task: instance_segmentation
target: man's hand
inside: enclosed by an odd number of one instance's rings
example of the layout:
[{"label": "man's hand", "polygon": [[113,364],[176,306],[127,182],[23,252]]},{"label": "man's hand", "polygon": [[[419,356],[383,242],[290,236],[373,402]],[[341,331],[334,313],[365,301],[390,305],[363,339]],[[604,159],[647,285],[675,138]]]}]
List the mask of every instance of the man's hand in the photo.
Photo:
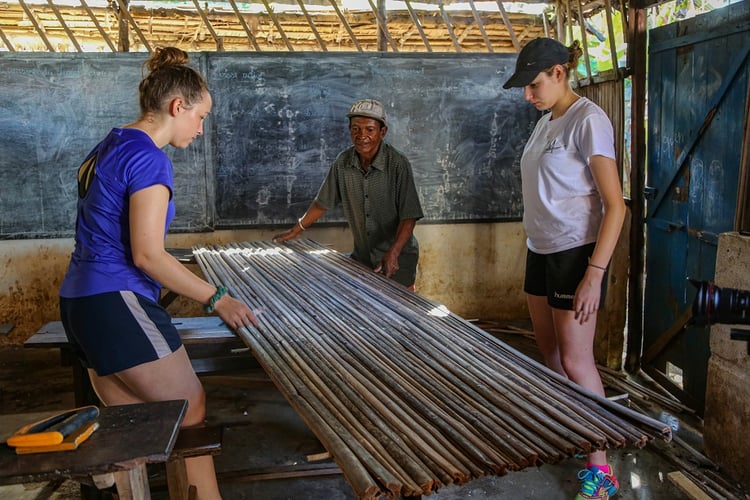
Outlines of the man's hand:
[{"label": "man's hand", "polygon": [[398,259],[399,254],[391,250],[387,251],[383,257],[376,267],[374,268],[374,272],[379,273],[383,272],[385,276],[389,278],[395,274],[399,270],[399,266]]},{"label": "man's hand", "polygon": [[296,224],[295,226],[283,233],[281,233],[273,237],[272,241],[275,243],[282,243],[291,239],[295,238],[301,231]]}]

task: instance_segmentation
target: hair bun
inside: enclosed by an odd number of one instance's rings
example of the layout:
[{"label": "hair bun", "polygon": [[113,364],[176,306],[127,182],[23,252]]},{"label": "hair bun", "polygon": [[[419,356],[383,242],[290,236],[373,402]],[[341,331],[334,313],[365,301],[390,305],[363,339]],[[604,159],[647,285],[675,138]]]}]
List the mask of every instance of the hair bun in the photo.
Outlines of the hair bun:
[{"label": "hair bun", "polygon": [[162,67],[169,66],[187,65],[189,61],[189,56],[187,52],[175,47],[157,47],[153,53],[146,62],[146,66],[150,73]]}]

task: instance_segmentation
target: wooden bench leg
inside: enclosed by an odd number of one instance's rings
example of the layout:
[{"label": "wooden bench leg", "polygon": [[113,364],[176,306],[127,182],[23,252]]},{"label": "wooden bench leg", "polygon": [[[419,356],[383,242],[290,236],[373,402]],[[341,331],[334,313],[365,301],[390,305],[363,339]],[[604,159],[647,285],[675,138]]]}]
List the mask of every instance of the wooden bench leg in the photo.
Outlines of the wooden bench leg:
[{"label": "wooden bench leg", "polygon": [[170,500],[196,500],[197,496],[197,489],[195,485],[189,484],[186,471],[185,462],[183,458],[178,458],[169,460],[166,467],[168,490]]},{"label": "wooden bench leg", "polygon": [[170,500],[189,500],[189,486],[184,459],[180,458],[175,458],[168,461],[166,465],[167,482],[169,495]]},{"label": "wooden bench leg", "polygon": [[222,440],[223,430],[219,425],[210,427],[194,427],[180,429],[172,454],[166,464],[167,483],[170,500],[194,500],[197,496],[197,489],[195,485],[191,485],[188,480],[185,460],[202,456],[208,456],[220,453]]},{"label": "wooden bench leg", "polygon": [[114,473],[115,481],[119,498],[119,500],[150,500],[151,496],[148,481],[147,471],[145,463],[126,471],[119,471]]}]

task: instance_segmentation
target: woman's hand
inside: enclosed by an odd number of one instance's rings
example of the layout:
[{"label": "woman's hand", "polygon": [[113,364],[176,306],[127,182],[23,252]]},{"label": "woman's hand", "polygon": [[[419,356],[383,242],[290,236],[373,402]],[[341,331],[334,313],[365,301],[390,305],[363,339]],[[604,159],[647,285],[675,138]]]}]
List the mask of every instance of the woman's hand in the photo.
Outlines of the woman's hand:
[{"label": "woman's hand", "polygon": [[257,318],[255,315],[245,303],[228,295],[224,295],[218,300],[214,306],[214,310],[225,323],[233,329],[237,329],[243,327],[247,327],[251,324],[258,328]]},{"label": "woman's hand", "polygon": [[601,297],[601,281],[604,275],[604,271],[600,269],[589,266],[586,271],[582,280],[578,286],[574,298],[573,305],[575,314],[575,318],[581,325],[588,321],[592,315],[596,314],[599,308]]}]

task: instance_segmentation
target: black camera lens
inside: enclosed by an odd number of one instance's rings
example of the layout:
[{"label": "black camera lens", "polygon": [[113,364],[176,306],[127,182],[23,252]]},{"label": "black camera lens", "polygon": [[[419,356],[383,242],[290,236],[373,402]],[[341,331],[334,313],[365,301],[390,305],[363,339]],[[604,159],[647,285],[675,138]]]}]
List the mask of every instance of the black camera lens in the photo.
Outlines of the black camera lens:
[{"label": "black camera lens", "polygon": [[693,321],[698,324],[709,325],[716,323],[735,324],[750,324],[750,291],[718,287],[711,282],[690,280],[692,284],[696,286],[698,290],[693,306]]}]

